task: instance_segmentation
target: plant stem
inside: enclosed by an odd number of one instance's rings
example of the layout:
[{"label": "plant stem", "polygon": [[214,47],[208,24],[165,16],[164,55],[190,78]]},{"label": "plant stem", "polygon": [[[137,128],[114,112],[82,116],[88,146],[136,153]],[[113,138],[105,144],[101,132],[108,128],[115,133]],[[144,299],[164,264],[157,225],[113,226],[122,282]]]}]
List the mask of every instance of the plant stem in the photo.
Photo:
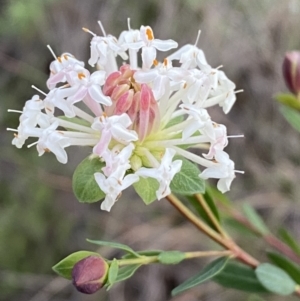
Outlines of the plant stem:
[{"label": "plant stem", "polygon": [[208,226],[201,220],[188,208],[176,197],[172,193],[165,198],[176,208],[176,209],[192,223],[200,230],[216,242],[232,252],[234,257],[235,257],[242,262],[254,268],[258,266],[260,262],[247,253],[238,246],[236,244],[231,238],[225,238],[215,231]]},{"label": "plant stem", "polygon": [[229,238],[228,234],[224,231],[216,217],[209,206],[208,207],[207,203],[202,194],[195,194],[194,196],[198,201],[214,225],[217,230],[221,235],[221,236],[225,238]]},{"label": "plant stem", "polygon": [[118,265],[121,266],[130,265],[141,264],[145,265],[146,264],[153,263],[158,261],[158,256],[142,256],[144,257],[129,259],[122,259],[118,260]]},{"label": "plant stem", "polygon": [[[159,262],[159,255],[155,255],[157,256],[145,256],[138,258],[122,259],[118,260],[118,264],[119,266],[132,265],[139,264],[143,264],[143,265],[152,263]],[[233,255],[232,251],[196,251],[192,252],[185,252],[185,258],[183,259],[188,259],[204,257],[217,256],[231,256]]]},{"label": "plant stem", "polygon": [[205,251],[187,252],[185,253],[186,257],[186,259],[197,258],[201,257],[216,256],[231,256],[233,255],[232,251],[226,250],[224,251]]},{"label": "plant stem", "polygon": [[212,239],[220,244],[225,247],[224,243],[224,239],[221,237],[219,233],[212,229],[208,226],[202,221],[189,209],[176,197],[172,194],[171,194],[166,197],[166,198],[175,208],[191,222],[200,230],[210,237]]}]

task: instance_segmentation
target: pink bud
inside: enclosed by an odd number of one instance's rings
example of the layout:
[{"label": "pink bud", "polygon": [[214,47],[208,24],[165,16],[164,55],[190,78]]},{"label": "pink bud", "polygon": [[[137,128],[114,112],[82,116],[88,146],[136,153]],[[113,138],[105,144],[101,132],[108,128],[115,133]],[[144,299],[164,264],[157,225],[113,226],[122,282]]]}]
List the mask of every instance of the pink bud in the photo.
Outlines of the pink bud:
[{"label": "pink bud", "polygon": [[160,120],[158,106],[153,94],[152,90],[150,88],[147,84],[142,84],[141,86],[140,107],[138,119],[136,123],[137,125],[137,130],[139,137],[139,138],[142,142],[148,134],[149,135],[152,131],[157,129],[157,124]]},{"label": "pink bud", "polygon": [[103,91],[104,95],[108,96],[112,96],[111,95],[114,89],[118,83],[121,75],[121,72],[117,71],[112,73],[111,73],[106,80],[106,81],[103,87]]},{"label": "pink bud", "polygon": [[128,111],[127,113],[131,120],[133,124],[133,128],[135,128],[136,121],[138,116],[138,114],[140,107],[140,102],[141,92],[139,91],[134,94],[133,99],[131,106]]},{"label": "pink bud", "polygon": [[134,91],[131,89],[125,93],[116,101],[116,105],[114,113],[117,115],[121,115],[121,114],[126,112],[131,106],[133,99]]},{"label": "pink bud", "polygon": [[88,294],[92,294],[99,290],[105,284],[108,273],[109,266],[103,258],[99,256],[89,256],[77,262],[74,266],[72,272],[73,285],[75,286],[77,290],[83,293]]},{"label": "pink bud", "polygon": [[120,71],[113,72],[113,73],[109,75],[103,87],[103,93],[107,96],[111,96],[111,93],[112,95],[114,89],[119,85],[128,84],[126,85],[131,85],[131,81],[133,77],[133,75],[135,71],[130,69],[130,65],[123,65],[120,69]]},{"label": "pink bud", "polygon": [[287,86],[291,92],[297,95],[300,93],[300,52],[298,51],[290,51],[292,52],[287,52],[285,56],[282,68],[283,72],[283,76],[285,80]]}]

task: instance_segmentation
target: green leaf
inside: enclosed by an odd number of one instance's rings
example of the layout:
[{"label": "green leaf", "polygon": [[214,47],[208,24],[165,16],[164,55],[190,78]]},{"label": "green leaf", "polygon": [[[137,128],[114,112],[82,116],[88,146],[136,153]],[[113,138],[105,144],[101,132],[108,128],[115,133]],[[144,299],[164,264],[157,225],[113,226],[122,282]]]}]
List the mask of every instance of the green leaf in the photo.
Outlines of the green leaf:
[{"label": "green leaf", "polygon": [[236,220],[230,217],[227,217],[224,221],[224,222],[227,227],[230,227],[234,230],[238,232],[248,239],[251,238],[256,238],[257,236],[257,234],[255,233],[243,224]]},{"label": "green leaf", "polygon": [[92,256],[97,256],[101,257],[98,253],[86,251],[80,251],[73,253],[68,256],[62,260],[52,267],[53,271],[57,273],[59,275],[63,277],[68,279],[72,279],[72,270],[75,264],[79,261],[87,257]]},{"label": "green leaf", "polygon": [[157,191],[159,187],[159,183],[156,179],[152,178],[144,178],[140,177],[140,180],[137,182],[133,184],[133,186],[138,195],[140,196],[146,205],[150,204],[157,199],[156,192]]},{"label": "green leaf", "polygon": [[243,291],[252,292],[266,292],[266,289],[261,285],[256,276],[255,271],[251,268],[247,266],[234,262],[229,262],[223,270],[217,276],[213,278],[213,280],[224,287],[230,288]]},{"label": "green leaf", "polygon": [[286,93],[279,93],[281,94],[277,94],[275,97],[276,100],[286,106],[297,110],[300,110],[300,102],[295,95]]},{"label": "green leaf", "polygon": [[222,271],[226,265],[228,260],[228,257],[222,257],[215,260],[205,267],[201,272],[190,278],[172,290],[172,296],[174,296],[184,291],[204,282],[214,277]]},{"label": "green leaf", "polygon": [[118,274],[119,270],[118,261],[115,259],[114,258],[110,265],[108,273],[108,285],[107,289],[108,291],[111,287],[116,281]]},{"label": "green leaf", "polygon": [[250,223],[263,235],[265,235],[269,233],[269,231],[267,227],[260,216],[257,213],[253,207],[248,204],[244,204],[243,206],[243,210],[244,214]]},{"label": "green leaf", "polygon": [[286,257],[280,254],[273,252],[267,252],[268,257],[272,262],[285,271],[292,277],[295,282],[299,284],[300,282],[300,266],[295,263]]},{"label": "green leaf", "polygon": [[205,184],[204,180],[199,177],[200,172],[197,166],[193,163],[183,157],[179,156],[175,156],[174,160],[182,160],[182,166],[180,172],[175,175],[170,185],[171,191],[178,194],[185,195],[192,195],[198,193],[204,193],[205,189]]},{"label": "green leaf", "polygon": [[283,115],[285,118],[295,130],[300,131],[300,113],[296,110],[286,106],[281,106],[280,110]]},{"label": "green leaf", "polygon": [[93,240],[87,239],[87,241],[93,244],[104,246],[107,246],[113,248],[120,249],[129,253],[136,257],[142,257],[142,256],[133,250],[133,249],[126,245],[118,243],[112,242],[103,241],[97,240]]},{"label": "green leaf", "polygon": [[299,255],[300,255],[300,246],[298,242],[296,240],[286,229],[282,228],[279,231],[279,235],[282,240],[296,253]]},{"label": "green leaf", "polygon": [[158,256],[158,259],[160,263],[165,264],[177,264],[179,263],[186,258],[185,253],[178,251],[163,251],[165,252],[161,252]]},{"label": "green leaf", "polygon": [[91,203],[96,202],[104,198],[105,194],[99,187],[93,175],[97,172],[102,172],[101,169],[106,165],[98,159],[91,159],[88,157],[82,161],[77,167],[73,175],[72,185],[74,193],[78,200],[83,203]]},{"label": "green leaf", "polygon": [[292,294],[295,290],[296,286],[296,284],[294,281],[286,272],[279,268],[271,264],[267,263],[263,263],[258,266],[255,271],[257,277],[261,284],[269,291],[279,295],[288,295]]},{"label": "green leaf", "polygon": [[118,275],[115,281],[115,282],[119,282],[127,279],[131,277],[141,265],[142,264],[137,264],[135,265],[131,265],[125,266],[120,268],[119,271]]}]

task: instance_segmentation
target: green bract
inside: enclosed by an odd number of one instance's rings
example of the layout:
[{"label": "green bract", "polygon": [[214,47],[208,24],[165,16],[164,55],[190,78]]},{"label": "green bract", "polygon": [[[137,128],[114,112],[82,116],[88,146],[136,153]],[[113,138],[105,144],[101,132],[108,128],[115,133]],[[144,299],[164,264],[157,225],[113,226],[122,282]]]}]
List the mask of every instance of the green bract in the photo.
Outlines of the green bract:
[{"label": "green bract", "polygon": [[74,193],[79,201],[83,203],[91,203],[96,202],[104,198],[105,196],[104,192],[101,190],[95,180],[94,175],[97,172],[101,172],[101,169],[106,165],[97,158],[92,159],[89,157],[87,157],[78,165],[73,175],[72,185]]},{"label": "green bract", "polygon": [[98,253],[87,251],[79,251],[74,253],[73,253],[68,256],[59,262],[54,266],[52,268],[57,274],[65,278],[70,279],[72,278],[71,274],[72,272],[73,266],[79,261],[89,256],[97,256],[101,257]]}]

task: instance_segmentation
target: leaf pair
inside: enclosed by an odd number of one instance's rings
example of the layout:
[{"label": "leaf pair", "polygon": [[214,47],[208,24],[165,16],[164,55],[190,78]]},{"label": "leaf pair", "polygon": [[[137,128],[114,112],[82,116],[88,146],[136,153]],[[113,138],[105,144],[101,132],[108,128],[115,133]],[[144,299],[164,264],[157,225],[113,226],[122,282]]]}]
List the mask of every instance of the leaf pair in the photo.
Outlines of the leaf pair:
[{"label": "leaf pair", "polygon": [[[95,180],[94,175],[97,172],[102,172],[102,168],[106,165],[97,158],[92,159],[88,157],[81,162],[77,167],[73,175],[73,189],[76,196],[79,201],[85,203],[91,203],[96,202],[104,198],[105,194],[99,187]],[[172,192],[184,195],[191,195],[204,192],[204,181],[198,177],[200,172],[197,166],[186,159],[178,156],[173,159],[177,159],[182,160],[181,171],[175,175],[170,185]],[[133,186],[137,193],[147,205],[151,203],[157,199],[156,192],[159,188],[159,184],[157,180],[153,178],[144,178],[140,177],[140,180],[136,183]]]}]

